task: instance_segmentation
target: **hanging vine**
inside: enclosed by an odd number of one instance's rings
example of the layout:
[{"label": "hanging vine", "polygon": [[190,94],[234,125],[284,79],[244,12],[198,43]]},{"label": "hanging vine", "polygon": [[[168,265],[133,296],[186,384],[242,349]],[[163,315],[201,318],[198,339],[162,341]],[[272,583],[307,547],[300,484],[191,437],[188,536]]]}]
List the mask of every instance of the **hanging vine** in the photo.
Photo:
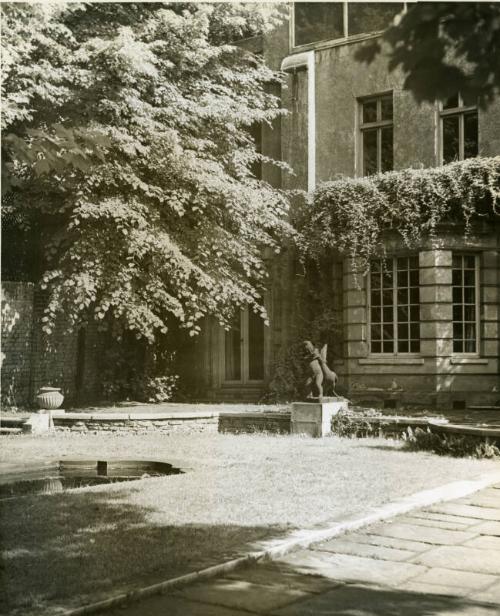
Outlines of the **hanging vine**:
[{"label": "hanging vine", "polygon": [[306,205],[300,213],[301,249],[304,257],[320,258],[333,250],[352,259],[355,271],[367,272],[370,258],[384,252],[384,234],[390,230],[397,232],[407,247],[414,247],[425,238],[436,238],[441,223],[459,223],[463,225],[466,237],[471,234],[473,222],[482,218],[500,222],[500,156],[489,158],[474,158],[436,168],[424,169],[408,169],[362,178],[346,178],[321,184],[314,193],[313,203]]}]

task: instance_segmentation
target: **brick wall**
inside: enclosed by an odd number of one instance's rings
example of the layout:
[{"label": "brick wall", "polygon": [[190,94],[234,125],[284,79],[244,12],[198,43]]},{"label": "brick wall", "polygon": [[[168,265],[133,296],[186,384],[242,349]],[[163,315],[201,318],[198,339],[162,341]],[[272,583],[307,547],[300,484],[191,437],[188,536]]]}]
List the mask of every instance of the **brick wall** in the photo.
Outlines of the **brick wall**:
[{"label": "brick wall", "polygon": [[1,335],[2,348],[1,355],[1,384],[2,406],[22,406],[28,403],[30,395],[31,361],[33,325],[33,308],[34,284],[26,282],[3,282],[1,292],[1,314],[2,318]]}]

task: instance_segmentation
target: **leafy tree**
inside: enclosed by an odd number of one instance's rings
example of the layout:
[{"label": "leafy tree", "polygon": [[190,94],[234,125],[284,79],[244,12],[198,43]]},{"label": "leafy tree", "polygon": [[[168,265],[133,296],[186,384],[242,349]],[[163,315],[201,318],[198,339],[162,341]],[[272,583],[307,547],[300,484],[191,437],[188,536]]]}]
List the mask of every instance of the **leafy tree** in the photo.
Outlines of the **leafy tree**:
[{"label": "leafy tree", "polygon": [[174,321],[195,335],[204,315],[213,315],[226,324],[235,305],[249,305],[266,317],[261,298],[267,275],[262,255],[264,246],[278,252],[281,240],[292,232],[286,220],[287,196],[254,175],[255,163],[274,163],[257,152],[250,130],[256,124],[269,124],[282,114],[277,97],[269,93],[282,77],[265,66],[261,58],[230,42],[238,38],[271,30],[280,18],[277,8],[268,5],[175,3],[91,3],[54,5],[3,3],[3,157],[8,186],[4,199],[3,215],[23,229],[44,230],[44,267],[41,281],[49,296],[44,328],[50,334],[58,314],[63,312],[73,326],[95,317],[105,326],[110,321],[118,337],[127,329],[151,341]]},{"label": "leafy tree", "polygon": [[373,40],[361,47],[356,54],[359,61],[370,64],[386,43],[388,51],[390,70],[401,68],[406,75],[404,87],[412,91],[418,101],[445,100],[460,91],[466,100],[478,100],[478,104],[485,109],[500,92],[500,64],[498,60],[500,53],[500,3],[492,2],[419,2],[414,4],[409,4],[407,12],[378,39]]}]

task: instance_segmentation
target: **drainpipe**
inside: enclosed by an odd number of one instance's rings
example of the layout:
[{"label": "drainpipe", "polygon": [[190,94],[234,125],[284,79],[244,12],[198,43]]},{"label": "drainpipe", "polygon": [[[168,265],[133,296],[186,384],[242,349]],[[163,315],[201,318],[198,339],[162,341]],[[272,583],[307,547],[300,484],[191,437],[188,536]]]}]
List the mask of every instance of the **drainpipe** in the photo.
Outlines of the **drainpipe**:
[{"label": "drainpipe", "polygon": [[316,182],[316,125],[315,121],[316,117],[315,106],[315,55],[314,51],[310,51],[288,56],[283,59],[281,66],[281,70],[285,72],[294,72],[299,69],[303,69],[307,70],[308,82],[308,91],[307,95],[308,107],[308,142],[307,146],[308,158],[307,186],[308,192],[314,191]]}]

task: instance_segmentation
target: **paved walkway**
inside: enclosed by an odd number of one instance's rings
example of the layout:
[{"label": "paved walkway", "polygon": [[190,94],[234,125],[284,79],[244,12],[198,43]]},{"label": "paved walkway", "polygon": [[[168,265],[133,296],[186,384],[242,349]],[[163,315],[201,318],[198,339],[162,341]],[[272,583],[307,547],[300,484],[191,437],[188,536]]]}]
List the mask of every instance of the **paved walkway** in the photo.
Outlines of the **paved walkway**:
[{"label": "paved walkway", "polygon": [[290,554],[278,560],[256,565],[216,579],[188,586],[163,596],[148,598],[126,606],[105,612],[109,616],[242,616],[250,614],[278,616],[498,616],[500,612],[500,484],[467,497],[423,509]]}]

